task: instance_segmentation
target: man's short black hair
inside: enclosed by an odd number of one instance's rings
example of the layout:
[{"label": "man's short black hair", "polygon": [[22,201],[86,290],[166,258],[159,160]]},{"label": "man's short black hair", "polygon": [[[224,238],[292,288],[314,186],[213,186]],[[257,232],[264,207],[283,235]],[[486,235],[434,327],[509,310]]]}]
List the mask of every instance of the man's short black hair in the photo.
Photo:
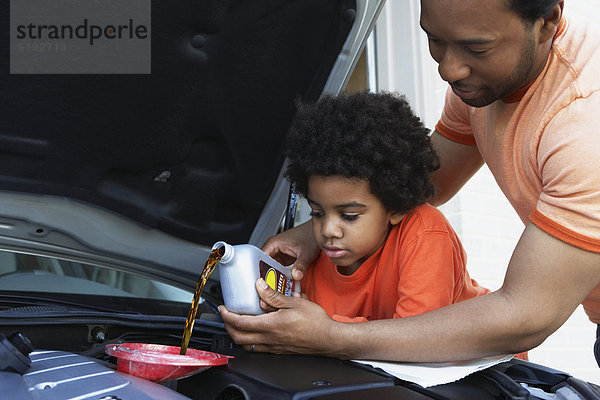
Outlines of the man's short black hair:
[{"label": "man's short black hair", "polygon": [[552,9],[560,0],[507,0],[509,9],[513,11],[529,24],[532,24],[540,18],[546,18],[551,13]]},{"label": "man's short black hair", "polygon": [[404,96],[388,93],[356,92],[351,94],[342,94],[337,97],[327,96],[313,104],[298,104],[298,112],[288,134],[286,154],[289,161],[286,175],[295,186],[300,194],[307,195],[309,175],[328,176],[338,175],[368,180],[371,191],[382,203],[387,210],[404,213],[430,199],[434,194],[434,187],[428,175],[439,167],[439,161],[430,140],[429,131],[412,111]]}]

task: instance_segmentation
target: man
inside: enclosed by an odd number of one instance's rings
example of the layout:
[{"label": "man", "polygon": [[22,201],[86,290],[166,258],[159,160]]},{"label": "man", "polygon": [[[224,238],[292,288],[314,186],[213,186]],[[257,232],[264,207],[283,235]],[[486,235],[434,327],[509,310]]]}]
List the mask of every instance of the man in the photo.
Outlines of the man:
[{"label": "man", "polygon": [[[300,298],[281,298],[259,281],[256,287],[267,308],[278,310],[258,317],[239,316],[222,309],[221,314],[234,341],[258,351],[320,354],[342,358],[408,361],[450,361],[526,351],[537,346],[562,325],[582,301],[592,323],[600,323],[600,177],[597,171],[600,158],[600,135],[597,131],[600,106],[600,85],[596,76],[600,69],[600,58],[596,53],[598,35],[563,18],[563,0],[421,0],[421,24],[428,37],[431,55],[439,65],[439,73],[450,85],[443,114],[431,138],[442,163],[433,177],[439,188],[436,205],[450,199],[486,161],[503,191],[525,224],[525,229],[512,255],[502,288],[495,292],[410,318],[345,324],[333,321],[316,305]],[[296,278],[316,252],[308,224],[269,239],[264,250],[286,263],[295,262]]]}]

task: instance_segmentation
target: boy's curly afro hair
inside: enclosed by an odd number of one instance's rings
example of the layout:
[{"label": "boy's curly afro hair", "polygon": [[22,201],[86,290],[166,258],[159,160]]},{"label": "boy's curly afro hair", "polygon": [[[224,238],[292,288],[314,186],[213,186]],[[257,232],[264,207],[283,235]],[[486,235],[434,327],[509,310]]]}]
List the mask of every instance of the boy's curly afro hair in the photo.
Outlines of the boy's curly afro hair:
[{"label": "boy's curly afro hair", "polygon": [[429,131],[412,111],[404,96],[389,93],[356,92],[351,94],[343,94],[337,97],[325,96],[315,104],[298,104],[298,112],[288,134],[286,152],[289,162],[286,175],[300,194],[307,196],[309,175],[325,176],[340,175],[350,178],[360,178],[369,181],[371,191],[388,210],[403,213],[429,200],[434,194],[434,187],[428,175],[439,167],[439,161],[430,141]]}]

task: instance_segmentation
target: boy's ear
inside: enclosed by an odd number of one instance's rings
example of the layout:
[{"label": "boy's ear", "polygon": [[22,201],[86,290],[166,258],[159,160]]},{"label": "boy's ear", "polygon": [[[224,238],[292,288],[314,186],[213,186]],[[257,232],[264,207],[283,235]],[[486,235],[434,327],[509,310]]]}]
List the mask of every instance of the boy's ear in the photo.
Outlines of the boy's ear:
[{"label": "boy's ear", "polygon": [[389,221],[391,225],[395,225],[401,222],[402,220],[406,215],[405,213],[392,212],[390,216],[390,221]]}]

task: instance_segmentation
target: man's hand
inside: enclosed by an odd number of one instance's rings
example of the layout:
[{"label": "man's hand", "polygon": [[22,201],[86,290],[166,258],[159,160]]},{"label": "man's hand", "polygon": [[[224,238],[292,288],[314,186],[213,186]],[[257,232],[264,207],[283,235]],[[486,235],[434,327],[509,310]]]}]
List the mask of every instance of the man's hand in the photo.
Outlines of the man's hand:
[{"label": "man's hand", "polygon": [[284,354],[332,354],[332,347],[336,342],[335,338],[341,324],[332,320],[320,306],[300,297],[291,297],[283,295],[271,289],[263,279],[258,279],[256,285],[257,290],[262,302],[275,311],[256,316],[241,315],[230,312],[223,306],[219,307],[226,329],[236,344],[240,344],[248,351],[253,344],[256,351]]},{"label": "man's hand", "polygon": [[317,256],[319,252],[319,248],[313,238],[311,223],[310,221],[296,227],[288,230],[269,238],[262,248],[263,251],[272,257],[283,265],[289,265],[294,264],[292,270],[292,275],[295,280],[302,280],[303,273]]}]

